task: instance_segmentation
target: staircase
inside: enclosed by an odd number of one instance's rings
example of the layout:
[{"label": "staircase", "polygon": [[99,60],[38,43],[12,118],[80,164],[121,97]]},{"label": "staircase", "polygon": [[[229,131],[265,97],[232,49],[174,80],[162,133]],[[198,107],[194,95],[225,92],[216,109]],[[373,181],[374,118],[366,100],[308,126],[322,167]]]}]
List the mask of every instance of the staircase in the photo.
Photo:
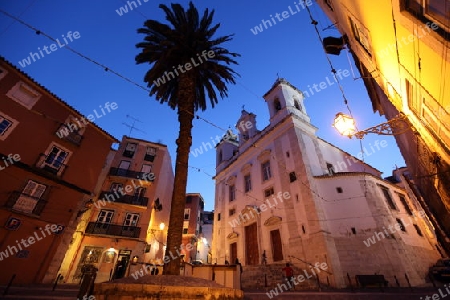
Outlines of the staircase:
[{"label": "staircase", "polygon": [[[435,289],[416,289],[412,291],[408,288],[402,288],[400,289],[388,289],[383,292],[379,291],[379,289],[369,289],[362,291],[357,291],[353,292],[345,290],[339,290],[323,292],[312,291],[308,292],[300,291],[279,293],[278,295],[270,294],[266,292],[244,292],[244,300],[324,300],[381,300],[379,299],[388,300],[400,300],[423,299],[430,299],[435,294],[439,295],[439,290]],[[446,298],[447,293],[444,290],[441,290]],[[435,298],[436,299],[443,299],[441,298]]]},{"label": "staircase", "polygon": [[[283,276],[282,268],[286,266],[284,263],[280,264],[256,265],[243,266],[243,272],[241,276],[241,290],[269,290],[278,286],[278,284],[287,284]],[[308,274],[311,278],[305,276],[305,280],[295,285],[295,290],[318,290],[319,286],[317,281],[317,277],[313,276],[312,272],[308,269]],[[321,289],[327,288],[326,279],[324,280],[326,273],[321,272],[319,276]],[[291,265],[294,270],[294,276],[305,275],[304,270],[295,266]]]}]

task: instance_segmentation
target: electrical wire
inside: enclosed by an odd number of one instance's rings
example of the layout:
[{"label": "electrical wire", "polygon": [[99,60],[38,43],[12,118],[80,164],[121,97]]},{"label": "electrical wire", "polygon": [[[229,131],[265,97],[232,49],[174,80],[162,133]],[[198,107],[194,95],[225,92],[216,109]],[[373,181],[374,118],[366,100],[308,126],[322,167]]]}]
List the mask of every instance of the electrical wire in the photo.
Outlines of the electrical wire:
[{"label": "electrical wire", "polygon": [[[351,117],[353,118],[352,110],[350,108],[347,97],[346,97],[341,83],[339,79],[336,75],[336,70],[334,67],[328,54],[325,51],[325,56],[330,66],[331,70],[331,72],[337,83],[342,95],[344,102],[344,103],[348,110]],[[313,17],[310,9],[306,2],[306,0],[302,0],[310,17],[311,23],[314,27],[316,33],[318,37],[319,41],[320,44],[323,45],[323,40],[319,31],[318,26],[317,28],[318,23]]]},{"label": "electrical wire", "polygon": [[[68,46],[65,47],[65,48],[84,59],[98,66],[102,67],[105,71],[109,72],[147,92],[151,91],[146,87],[113,70],[107,66],[95,60]],[[31,25],[12,15],[0,9],[0,12],[13,19],[35,32],[44,36],[52,41],[57,42],[54,38]],[[336,72],[327,54],[326,57],[330,65],[333,74],[342,94],[345,103],[349,111],[350,115],[352,115],[352,113],[343,89],[338,78],[335,74]],[[224,132],[227,132],[227,130],[204,118],[185,110],[196,118],[201,120],[210,125]],[[317,28],[317,22],[313,19],[310,11],[307,5],[305,5],[309,13],[312,23],[315,27],[316,32],[321,40],[320,34]],[[317,192],[311,188],[311,192],[324,201],[329,202],[335,202],[335,200],[327,200]],[[214,177],[200,168],[188,165],[188,167],[195,169],[214,179]],[[265,201],[250,195],[238,189],[236,190],[253,199],[264,203]],[[280,163],[272,153],[273,159],[284,166],[284,171],[287,174],[286,166],[281,162]],[[252,91],[242,84],[241,85],[246,89],[254,95],[258,97],[256,93],[251,92]],[[300,179],[301,184],[308,188],[310,187]],[[257,148],[256,144],[252,144],[251,146]],[[344,199],[340,199],[339,201],[347,200],[346,198]]]},{"label": "electrical wire", "polygon": [[[37,0],[32,0],[27,6],[18,16],[21,17],[36,1]],[[11,26],[15,23],[15,20],[13,20],[1,33],[0,31],[0,36],[7,32]]]}]

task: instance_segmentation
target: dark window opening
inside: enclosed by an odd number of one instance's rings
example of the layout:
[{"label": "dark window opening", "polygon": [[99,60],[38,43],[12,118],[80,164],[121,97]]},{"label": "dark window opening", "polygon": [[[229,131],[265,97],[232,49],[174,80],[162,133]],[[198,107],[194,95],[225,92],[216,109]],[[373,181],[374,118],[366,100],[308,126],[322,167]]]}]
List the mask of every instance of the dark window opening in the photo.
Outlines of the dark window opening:
[{"label": "dark window opening", "polygon": [[301,107],[296,99],[294,99],[294,106],[297,110],[302,111]]},{"label": "dark window opening", "polygon": [[354,227],[352,227],[351,230],[353,234],[356,234],[356,228]]},{"label": "dark window opening", "polygon": [[400,194],[398,194],[400,201],[403,205],[405,209],[405,210],[408,214],[412,216],[413,214],[410,207],[409,206],[404,195]]},{"label": "dark window opening", "polygon": [[400,229],[405,232],[406,232],[406,229],[402,221],[401,220],[397,218],[396,220],[399,225],[400,225]]},{"label": "dark window opening", "polygon": [[342,187],[336,187],[337,194],[338,193],[343,193],[343,191]]},{"label": "dark window opening", "polygon": [[278,99],[277,97],[274,101],[274,107],[276,111],[282,110],[281,109],[281,104],[279,100]]},{"label": "dark window opening", "polygon": [[332,12],[333,10],[334,12],[333,8],[331,4],[331,0],[324,0],[324,2]]},{"label": "dark window opening", "polygon": [[144,160],[148,161],[153,162],[156,155],[156,148],[152,147],[147,147],[145,157],[144,155]]},{"label": "dark window opening", "polygon": [[244,176],[244,189],[246,193],[250,191],[251,191],[252,187],[251,182],[251,177],[249,174]]},{"label": "dark window opening", "polygon": [[289,175],[290,180],[291,184],[292,182],[296,181],[297,178],[295,172],[290,172]]},{"label": "dark window opening", "polygon": [[274,190],[273,188],[269,188],[270,189],[266,189],[264,192],[264,194],[266,198],[269,197],[274,194]]},{"label": "dark window opening", "polygon": [[230,185],[229,188],[229,200],[230,202],[235,200],[236,194],[235,195],[236,190],[234,185]]},{"label": "dark window opening", "polygon": [[335,174],[335,172],[333,164],[327,163],[327,166],[328,174],[331,176]]},{"label": "dark window opening", "polygon": [[422,237],[423,237],[423,236],[422,232],[418,226],[419,225],[413,224],[413,226],[414,226],[416,230],[418,235]]},{"label": "dark window opening", "polygon": [[394,201],[391,196],[389,191],[386,187],[380,186],[381,189],[384,195],[385,199],[388,204],[390,208],[396,210],[397,208],[394,202]]},{"label": "dark window opening", "polygon": [[132,158],[133,157],[137,147],[137,144],[133,143],[127,143],[126,148],[123,153],[123,156],[130,158]]}]

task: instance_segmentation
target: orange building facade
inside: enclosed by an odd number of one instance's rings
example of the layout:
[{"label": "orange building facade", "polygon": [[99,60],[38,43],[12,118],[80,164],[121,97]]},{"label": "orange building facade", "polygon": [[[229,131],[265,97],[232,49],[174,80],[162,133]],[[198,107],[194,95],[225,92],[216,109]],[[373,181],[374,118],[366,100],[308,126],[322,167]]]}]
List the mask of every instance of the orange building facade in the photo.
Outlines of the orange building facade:
[{"label": "orange building facade", "polygon": [[99,182],[100,192],[94,203],[91,210],[84,215],[73,238],[73,243],[66,255],[60,270],[65,282],[76,283],[81,279],[83,266],[87,264],[94,264],[98,269],[96,283],[129,276],[142,269],[149,264],[159,265],[163,263],[167,234],[167,227],[169,218],[174,176],[172,168],[170,155],[165,145],[124,136],[117,150],[113,150],[106,161],[104,171],[107,177]]},{"label": "orange building facade", "polygon": [[[184,218],[182,241],[182,244],[186,246],[184,248],[181,253],[184,254],[184,261],[191,262],[199,259],[198,255],[199,245],[202,242],[199,238],[202,232],[202,228],[204,204],[204,200],[200,193],[186,193],[186,200]],[[193,246],[186,247],[189,243]]]},{"label": "orange building facade", "polygon": [[0,242],[0,284],[5,284],[14,277],[13,284],[52,282],[57,276],[58,270],[70,243],[80,216],[89,205],[105,160],[112,144],[116,139],[89,121],[79,112],[4,59],[0,58]]}]

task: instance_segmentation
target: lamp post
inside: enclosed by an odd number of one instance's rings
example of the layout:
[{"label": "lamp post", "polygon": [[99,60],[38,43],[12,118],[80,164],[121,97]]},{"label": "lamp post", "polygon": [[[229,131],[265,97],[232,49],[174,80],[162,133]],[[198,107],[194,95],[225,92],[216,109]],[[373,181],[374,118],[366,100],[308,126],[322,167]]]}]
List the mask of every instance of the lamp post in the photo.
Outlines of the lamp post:
[{"label": "lamp post", "polygon": [[388,121],[361,131],[357,131],[355,121],[352,117],[341,112],[337,113],[332,126],[336,128],[341,135],[346,136],[350,138],[355,137],[358,139],[363,139],[366,134],[370,133],[374,133],[380,135],[398,135],[408,131],[411,127],[405,115],[401,114],[395,117]]}]

